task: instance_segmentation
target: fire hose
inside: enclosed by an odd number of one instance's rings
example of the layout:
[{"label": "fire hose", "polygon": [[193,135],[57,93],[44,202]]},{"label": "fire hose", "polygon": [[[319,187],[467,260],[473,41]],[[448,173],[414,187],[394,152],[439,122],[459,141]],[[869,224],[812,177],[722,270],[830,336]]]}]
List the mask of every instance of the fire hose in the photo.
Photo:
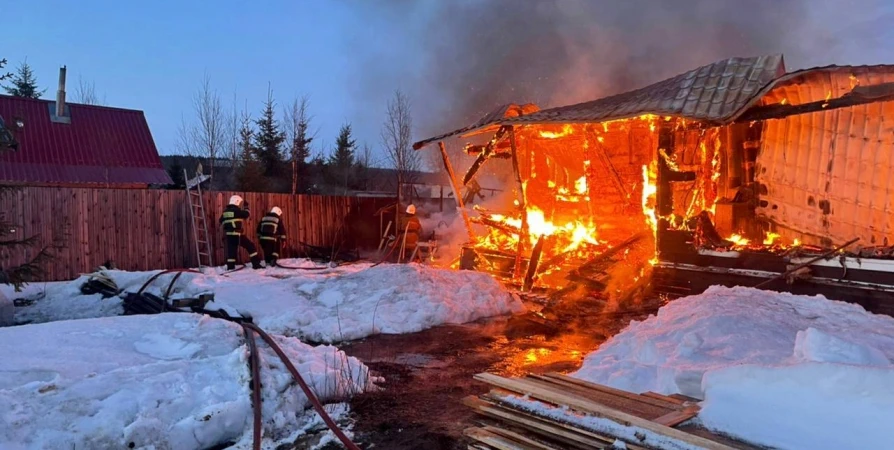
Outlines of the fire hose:
[{"label": "fire hose", "polygon": [[271,336],[251,322],[241,322],[242,326],[249,342],[250,351],[254,354],[250,357],[252,374],[254,415],[254,450],[261,450],[261,406],[259,369],[260,365],[253,333],[257,333],[274,351],[289,371],[324,422],[346,448],[350,450],[360,450],[358,446],[350,440],[326,412],[320,401],[303,379],[298,371],[283,351],[276,343]]},{"label": "fire hose", "polygon": [[[253,450],[260,450],[262,441],[262,403],[260,379],[260,359],[254,335],[256,333],[270,346],[286,367],[314,408],[327,426],[348,450],[360,450],[358,446],[350,440],[327,413],[319,399],[313,392],[284,352],[270,335],[256,325],[250,322],[251,318],[239,317],[231,317],[223,311],[199,311],[214,317],[238,323],[242,326],[249,348],[249,364],[251,373],[253,416]],[[169,273],[176,273],[165,290],[163,299],[166,304],[175,283],[184,272],[201,274],[201,272],[191,269],[170,269],[156,273],[143,284],[138,291],[136,295],[142,295],[146,288],[161,275]]]}]

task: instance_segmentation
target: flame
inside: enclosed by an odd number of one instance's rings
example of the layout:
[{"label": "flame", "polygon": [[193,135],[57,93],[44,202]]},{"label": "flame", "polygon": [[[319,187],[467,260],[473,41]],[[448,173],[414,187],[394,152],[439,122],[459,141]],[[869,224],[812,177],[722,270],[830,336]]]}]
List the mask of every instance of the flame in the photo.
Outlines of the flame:
[{"label": "flame", "polygon": [[572,134],[574,130],[572,125],[568,124],[564,124],[561,131],[557,132],[547,131],[543,130],[539,131],[539,136],[543,138],[552,139],[560,138]]},{"label": "flame", "polygon": [[832,91],[830,90],[829,90],[826,95],[825,100],[827,102],[831,99],[832,95]]},{"label": "flame", "polygon": [[856,88],[856,87],[860,85],[860,82],[858,78],[852,74],[849,76],[850,90],[852,90]]},{"label": "flame", "polygon": [[575,191],[579,194],[586,194],[588,190],[588,188],[586,176],[581,177],[575,181]]},{"label": "flame", "polygon": [[768,232],[763,242],[764,245],[773,245],[776,240],[781,237],[781,235],[777,233],[772,232]]},{"label": "flame", "polygon": [[793,242],[793,247],[797,247],[801,245],[801,244],[800,240],[796,238]]},{"label": "flame", "polygon": [[742,236],[738,234],[734,234],[729,237],[725,239],[732,242],[733,242],[734,246],[742,247],[743,246],[747,246],[750,242],[750,240],[745,238]]},{"label": "flame", "polygon": [[655,181],[658,177],[653,163],[651,166],[643,165],[642,170],[643,179],[642,196],[642,210],[648,224],[653,230],[653,232],[657,232],[657,217],[655,209],[655,205],[657,190],[657,186]]},{"label": "flame", "polygon": [[780,103],[782,105],[786,105],[788,103],[788,99],[787,98],[783,98]]}]

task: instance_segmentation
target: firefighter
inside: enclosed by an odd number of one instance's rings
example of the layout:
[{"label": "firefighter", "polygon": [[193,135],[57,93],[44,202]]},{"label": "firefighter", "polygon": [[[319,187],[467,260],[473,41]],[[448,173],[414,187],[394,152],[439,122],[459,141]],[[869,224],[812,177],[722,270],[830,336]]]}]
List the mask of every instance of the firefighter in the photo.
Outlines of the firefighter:
[{"label": "firefighter", "polygon": [[280,255],[279,252],[282,244],[286,238],[286,231],[282,217],[282,210],[278,207],[274,207],[260,221],[257,229],[258,237],[264,255],[264,259],[268,267],[275,266],[276,262]]},{"label": "firefighter", "polygon": [[244,221],[249,218],[250,214],[248,206],[240,195],[234,195],[230,197],[229,203],[225,208],[219,220],[222,226],[226,236],[226,247],[225,249],[227,270],[234,270],[237,262],[238,250],[240,246],[248,251],[251,259],[252,266],[255,270],[262,268],[256,247],[244,234]]},{"label": "firefighter", "polygon": [[422,227],[420,222],[416,215],[416,207],[411,203],[406,209],[406,214],[400,218],[400,222],[398,230],[398,234],[395,244],[400,252],[398,255],[398,260],[401,261],[413,254],[419,240],[419,237],[422,232]]}]

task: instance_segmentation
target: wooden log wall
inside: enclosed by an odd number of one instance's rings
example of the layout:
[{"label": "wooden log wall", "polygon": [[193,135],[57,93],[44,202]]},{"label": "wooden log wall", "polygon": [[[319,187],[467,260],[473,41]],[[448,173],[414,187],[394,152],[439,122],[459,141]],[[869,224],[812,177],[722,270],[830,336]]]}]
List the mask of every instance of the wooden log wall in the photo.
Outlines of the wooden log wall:
[{"label": "wooden log wall", "polygon": [[[41,281],[66,280],[88,272],[110,260],[121,270],[145,270],[192,267],[197,265],[186,192],[181,190],[117,189],[50,187],[23,187],[0,197],[0,215],[15,229],[8,239],[39,235],[39,247],[55,243],[63,245],[54,251],[55,259],[45,266],[46,273]],[[338,246],[344,239],[346,247],[375,247],[378,243],[378,236],[360,231],[376,229],[379,221],[373,215],[378,208],[393,203],[394,199],[240,192],[202,192],[215,265],[223,264],[223,237],[217,221],[231,194],[240,194],[249,204],[253,215],[246,224],[249,237],[257,243],[255,232],[258,220],[275,205],[282,209],[288,233],[286,255],[297,255],[299,241],[316,246]],[[14,266],[33,257],[38,247],[34,249],[19,249],[0,255],[0,263],[4,267]],[[248,256],[243,253],[240,258],[245,262]]]}]

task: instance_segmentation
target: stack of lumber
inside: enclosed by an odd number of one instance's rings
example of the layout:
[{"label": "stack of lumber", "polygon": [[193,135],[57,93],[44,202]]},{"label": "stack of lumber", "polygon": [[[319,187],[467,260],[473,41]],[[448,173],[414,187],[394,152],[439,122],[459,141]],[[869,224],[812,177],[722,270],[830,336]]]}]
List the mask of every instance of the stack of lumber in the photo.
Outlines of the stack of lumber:
[{"label": "stack of lumber", "polygon": [[698,400],[679,395],[667,396],[655,393],[636,394],[554,373],[542,375],[529,375],[524,378],[507,378],[482,372],[474,378],[495,387],[488,394],[466,397],[463,402],[481,416],[480,425],[464,430],[471,441],[468,448],[478,450],[543,450],[566,449],[666,449],[699,448],[715,450],[748,449],[756,448],[709,432],[687,422],[699,413]]}]

